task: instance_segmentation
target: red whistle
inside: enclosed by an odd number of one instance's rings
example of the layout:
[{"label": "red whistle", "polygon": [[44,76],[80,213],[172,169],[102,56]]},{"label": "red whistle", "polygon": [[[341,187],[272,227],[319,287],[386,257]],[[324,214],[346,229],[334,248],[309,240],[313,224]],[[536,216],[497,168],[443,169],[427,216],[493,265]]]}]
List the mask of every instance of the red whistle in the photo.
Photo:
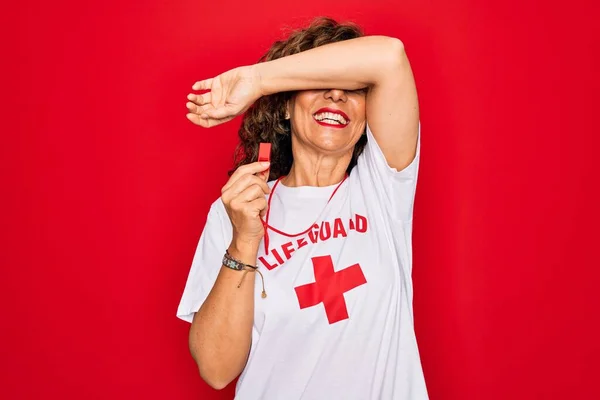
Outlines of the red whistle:
[{"label": "red whistle", "polygon": [[259,148],[258,161],[261,162],[270,162],[271,147],[271,143],[260,143]]}]

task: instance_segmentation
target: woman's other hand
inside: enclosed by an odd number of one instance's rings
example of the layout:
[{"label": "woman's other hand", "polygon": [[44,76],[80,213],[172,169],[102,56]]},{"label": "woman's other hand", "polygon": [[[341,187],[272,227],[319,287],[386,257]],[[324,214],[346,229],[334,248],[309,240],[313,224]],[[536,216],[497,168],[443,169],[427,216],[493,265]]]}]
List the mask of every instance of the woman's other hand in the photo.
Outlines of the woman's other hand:
[{"label": "woman's other hand", "polygon": [[270,189],[266,182],[265,176],[259,173],[266,171],[269,167],[269,163],[254,162],[240,167],[232,174],[230,178],[221,191],[221,197],[233,226],[233,242],[248,244],[254,246],[258,246],[264,234],[264,227],[261,218],[266,214],[267,208],[267,202],[265,195],[270,193]]},{"label": "woman's other hand", "polygon": [[207,128],[227,122],[246,111],[256,100],[262,96],[260,85],[260,76],[255,65],[239,67],[228,71],[213,78],[196,82],[193,86],[192,90],[203,91],[207,90],[211,91],[201,94],[189,94],[186,105],[189,111],[187,118],[195,124]]}]

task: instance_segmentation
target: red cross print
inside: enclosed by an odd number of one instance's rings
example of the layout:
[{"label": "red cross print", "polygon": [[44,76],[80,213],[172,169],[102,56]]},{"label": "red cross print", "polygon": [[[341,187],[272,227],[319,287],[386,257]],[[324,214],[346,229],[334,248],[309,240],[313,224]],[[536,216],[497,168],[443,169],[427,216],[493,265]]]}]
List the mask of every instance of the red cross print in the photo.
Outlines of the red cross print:
[{"label": "red cross print", "polygon": [[335,272],[331,256],[326,256],[312,257],[315,278],[315,282],[303,285],[295,288],[299,303],[301,309],[314,306],[322,302],[324,305],[327,317],[330,324],[349,318],[344,297],[344,293],[358,286],[365,284],[366,280],[359,264],[355,264],[345,269]]}]

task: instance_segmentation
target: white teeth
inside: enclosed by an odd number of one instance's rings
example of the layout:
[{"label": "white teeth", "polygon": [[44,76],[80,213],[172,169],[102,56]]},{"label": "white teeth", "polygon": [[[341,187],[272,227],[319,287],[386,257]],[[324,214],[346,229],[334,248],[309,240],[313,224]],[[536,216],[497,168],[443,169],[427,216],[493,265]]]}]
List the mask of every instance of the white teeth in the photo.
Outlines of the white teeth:
[{"label": "white teeth", "polygon": [[314,118],[318,121],[328,120],[325,122],[330,123],[335,123],[339,124],[346,125],[347,123],[346,119],[341,115],[336,113],[326,112],[322,113],[315,114]]}]

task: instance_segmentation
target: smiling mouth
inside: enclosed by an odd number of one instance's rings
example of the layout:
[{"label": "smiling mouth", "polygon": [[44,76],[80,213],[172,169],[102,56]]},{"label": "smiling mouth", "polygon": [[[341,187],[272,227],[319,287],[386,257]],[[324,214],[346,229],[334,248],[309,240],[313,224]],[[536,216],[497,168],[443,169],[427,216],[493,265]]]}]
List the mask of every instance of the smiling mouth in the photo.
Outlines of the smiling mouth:
[{"label": "smiling mouth", "polygon": [[337,110],[325,109],[319,109],[313,116],[316,122],[322,125],[329,126],[340,127],[344,127],[349,124],[350,120],[346,114],[342,112]]}]

